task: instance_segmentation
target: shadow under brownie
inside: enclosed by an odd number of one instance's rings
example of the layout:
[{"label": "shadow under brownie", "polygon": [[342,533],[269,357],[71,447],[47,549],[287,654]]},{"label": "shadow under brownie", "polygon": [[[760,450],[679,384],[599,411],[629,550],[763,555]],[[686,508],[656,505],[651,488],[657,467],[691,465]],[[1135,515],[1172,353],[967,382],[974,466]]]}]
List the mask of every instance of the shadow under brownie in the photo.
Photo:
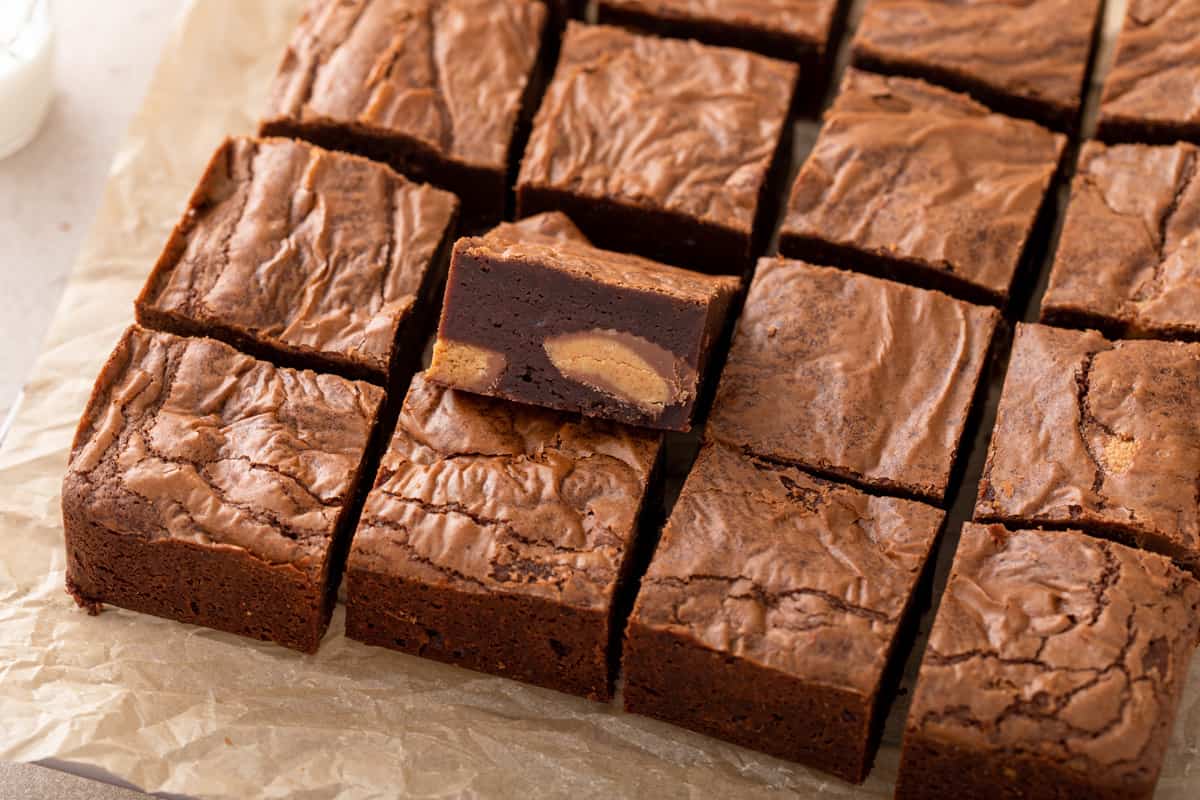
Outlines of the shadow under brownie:
[{"label": "shadow under brownie", "polygon": [[68,589],[81,605],[95,611],[104,603],[278,643],[305,652],[314,652],[328,623],[341,570],[340,558],[353,522],[347,513],[359,486],[364,458],[384,397],[379,387],[334,376],[274,367],[211,339],[186,339],[133,326],[125,333],[100,375],[77,432],[62,490]]}]

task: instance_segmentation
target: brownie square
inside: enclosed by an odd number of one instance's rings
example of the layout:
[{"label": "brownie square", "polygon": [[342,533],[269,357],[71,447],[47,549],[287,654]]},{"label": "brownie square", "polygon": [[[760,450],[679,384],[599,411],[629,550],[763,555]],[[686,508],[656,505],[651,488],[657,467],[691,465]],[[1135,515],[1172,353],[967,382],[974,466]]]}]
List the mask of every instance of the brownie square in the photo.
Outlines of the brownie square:
[{"label": "brownie square", "polygon": [[620,631],[615,606],[629,577],[640,512],[658,455],[661,437],[648,432],[447,390],[418,375],[410,387],[395,433],[363,512],[347,566],[347,635],[358,640],[595,699],[611,698],[613,639]]},{"label": "brownie square", "polygon": [[969,94],[996,111],[1015,116],[1033,119],[1058,130],[1075,131],[1079,126],[1082,103],[1087,94],[1089,61],[1102,18],[1102,0],[1031,0],[1022,3],[950,0],[868,0],[853,43],[853,63],[873,71],[917,77]]},{"label": "brownie square", "polygon": [[797,66],[742,51],[635,34],[613,27],[588,25],[568,23],[557,71],[539,110],[519,174],[517,189],[518,216],[556,210],[565,212],[594,243],[603,248],[631,252],[703,272],[738,274],[751,267],[754,249],[764,244],[773,220],[768,193],[785,157],[786,124],[797,75]]},{"label": "brownie square", "polygon": [[379,387],[330,375],[282,368],[249,357],[216,340],[178,337],[133,326],[127,331],[102,370],[78,428],[62,490],[68,591],[93,613],[104,603],[277,643],[306,652],[314,652],[329,621],[353,518],[350,510],[359,487],[364,460],[384,396]]},{"label": "brownie square", "polygon": [[548,50],[542,39],[552,34],[547,6],[534,0],[311,0],[288,46],[271,90],[261,133],[305,139],[332,149],[346,150],[387,163],[413,179],[430,182],[458,194],[464,205],[464,221],[471,227],[494,223],[503,216],[509,193],[509,174],[522,145],[521,127],[532,117],[544,80]]},{"label": "brownie square", "polygon": [[917,502],[869,496],[853,488],[816,480],[797,469],[751,457],[719,444],[707,444],[687,480],[645,577],[627,630],[624,659],[624,708],[821,769],[853,782],[862,782],[874,758],[890,689],[884,678],[919,580],[942,525],[943,512]]},{"label": "brownie square", "polygon": [[1195,181],[1198,148],[1187,143],[1168,146],[1119,145],[1109,146],[1089,141],[1082,150],[1064,226],[1041,312],[1044,322],[1099,328],[1112,336],[1200,339],[1200,184]]},{"label": "brownie square", "polygon": [[721,380],[708,429],[710,436],[768,459],[788,463],[876,491],[908,495],[939,503],[944,499],[969,414],[982,381],[999,312],[936,293],[857,274],[780,259],[762,259],[751,286]]},{"label": "brownie square", "polygon": [[1200,477],[1200,345],[1146,340],[1109,341],[1094,331],[1076,331],[1026,324],[1019,325],[975,509],[975,519],[1027,527],[1070,526],[1168,555],[1200,571],[1200,509],[1196,495]]},{"label": "brownie square", "polygon": [[814,148],[795,181],[781,233],[780,250],[785,255],[854,269],[950,292],[970,300],[1001,305],[1007,302],[1064,150],[1066,138],[1030,122],[994,114],[970,98],[915,79],[882,76],[849,68]]},{"label": "brownie square", "polygon": [[837,0],[599,0],[598,17],[600,22],[620,25],[665,36],[694,39],[710,44],[751,50],[774,58],[798,62],[804,80],[801,89],[811,101],[820,99],[831,67],[841,22]]},{"label": "brownie square", "polygon": [[458,201],[447,192],[410,182],[383,165],[289,140],[228,139],[215,153],[135,305],[139,323],[183,335],[214,336],[267,361],[384,383],[404,365],[415,366],[431,322],[434,290],[440,287],[454,234]]},{"label": "brownie square", "polygon": [[598,249],[575,237],[546,241],[544,230],[524,237],[517,228],[506,228],[488,237],[458,240],[454,248],[442,315],[428,377],[445,385],[477,393],[653,428],[688,431],[714,344],[722,334],[729,305],[741,284],[737,277],[696,274],[635,256]]},{"label": "brownie square", "polygon": [[1170,144],[1179,139],[1200,140],[1200,95],[1195,91],[1200,79],[1200,0],[1129,0],[1123,27],[1118,38],[1113,65],[1105,81],[1099,116],[1098,136],[1108,141],[1125,141]]},{"label": "brownie square", "polygon": [[1077,532],[1016,531],[967,523],[924,655],[906,726],[896,800],[1009,797],[1042,800],[1069,798],[1150,798],[1154,791],[1196,642],[1200,617],[1200,584],[1163,557],[1090,538]]}]

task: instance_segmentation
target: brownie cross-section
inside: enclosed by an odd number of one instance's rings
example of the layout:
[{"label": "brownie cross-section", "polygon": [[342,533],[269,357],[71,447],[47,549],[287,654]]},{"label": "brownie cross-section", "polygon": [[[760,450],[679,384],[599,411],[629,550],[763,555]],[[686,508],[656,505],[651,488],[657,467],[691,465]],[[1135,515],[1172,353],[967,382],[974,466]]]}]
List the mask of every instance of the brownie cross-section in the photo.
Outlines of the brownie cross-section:
[{"label": "brownie cross-section", "polygon": [[415,368],[434,316],[430,309],[444,276],[459,206],[452,194],[408,181],[382,164],[289,140],[229,139],[216,151],[136,303],[139,323],[179,334],[220,338],[253,355],[289,366],[339,373],[384,384],[405,368]]},{"label": "brownie cross-section", "polygon": [[127,331],[103,369],[78,428],[62,490],[68,589],[80,604],[94,610],[104,603],[278,643],[305,652],[315,651],[332,611],[355,500],[365,456],[384,394],[378,387],[329,375],[281,368],[250,358],[217,341],[148,331],[135,326]]},{"label": "brownie cross-section", "polygon": [[906,726],[896,800],[1011,797],[1041,800],[1084,797],[1129,800],[1153,796],[1200,628],[1200,584],[1161,556],[1090,538],[1078,532],[1015,531],[967,523],[923,658]]},{"label": "brownie cross-section", "polygon": [[629,576],[641,510],[660,449],[660,436],[645,431],[444,389],[418,374],[408,391],[396,430],[362,514],[347,566],[347,634],[357,640],[597,699],[612,697],[612,639],[620,632],[616,601]]},{"label": "brownie cross-section", "polygon": [[1067,330],[1022,323],[1018,328],[974,513],[976,519],[1029,527],[1048,525],[1078,528],[1164,554],[1200,571],[1200,402],[1200,344],[1141,340],[1109,341],[1095,331]]}]

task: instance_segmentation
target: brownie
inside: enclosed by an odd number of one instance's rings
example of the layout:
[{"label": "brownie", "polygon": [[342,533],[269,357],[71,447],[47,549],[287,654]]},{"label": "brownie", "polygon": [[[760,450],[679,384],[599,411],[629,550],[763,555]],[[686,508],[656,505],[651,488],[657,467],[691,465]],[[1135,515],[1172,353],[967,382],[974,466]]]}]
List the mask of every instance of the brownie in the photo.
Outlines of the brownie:
[{"label": "brownie", "polygon": [[1042,304],[1043,322],[1098,328],[1114,336],[1200,339],[1200,182],[1195,181],[1198,147],[1186,143],[1167,146],[1122,145],[1108,146],[1091,141],[1083,148],[1054,265]]},{"label": "brownie", "polygon": [[1168,555],[1195,570],[1200,570],[1200,506],[1197,501],[1200,467],[1200,345],[1146,340],[1108,341],[1095,331],[1078,331],[1026,324],[1019,325],[975,509],[975,519],[1026,527],[1070,526]]},{"label": "brownie", "polygon": [[406,180],[384,165],[289,140],[228,139],[216,152],[137,301],[139,323],[183,335],[212,336],[274,363],[384,383],[404,365],[414,367],[433,319],[434,294],[444,277],[459,204],[452,194]]},{"label": "brownie", "polygon": [[566,215],[559,212],[547,212],[512,222],[504,222],[493,228],[485,234],[485,238],[494,242],[512,243],[531,242],[555,245],[567,242],[590,244],[590,242]]},{"label": "brownie", "polygon": [[966,92],[993,109],[1009,115],[1033,119],[1058,130],[1077,131],[1083,100],[1087,96],[1089,59],[1101,24],[1103,0],[1029,0],[1017,3],[994,0],[868,0],[851,49],[854,64],[875,71],[921,78],[957,91]]},{"label": "brownie", "polygon": [[971,407],[981,385],[999,312],[936,293],[862,275],[780,259],[762,259],[751,286],[720,383],[708,430],[712,437],[771,460],[794,465],[874,490],[922,498],[938,503],[944,500]]},{"label": "brownie", "polygon": [[1118,37],[1113,65],[1105,81],[1099,113],[1098,136],[1106,140],[1170,144],[1179,139],[1200,140],[1200,95],[1195,91],[1200,79],[1200,0],[1128,0],[1124,25]]},{"label": "brownie", "polygon": [[710,44],[751,50],[774,58],[798,62],[803,80],[799,90],[807,96],[808,105],[821,99],[834,56],[842,22],[838,0],[599,0],[598,17],[600,22],[620,25],[660,35],[694,39]]},{"label": "brownie", "polygon": [[351,151],[389,164],[407,176],[449,189],[462,199],[464,219],[469,227],[494,223],[503,216],[509,195],[509,175],[523,144],[522,126],[527,127],[545,80],[544,36],[556,34],[547,23],[548,8],[534,0],[310,0],[282,60],[260,129],[263,134],[301,138],[329,148]]},{"label": "brownie", "polygon": [[849,781],[861,782],[872,764],[888,699],[884,678],[917,584],[941,527],[944,512],[917,502],[871,496],[852,488],[817,480],[794,468],[758,459],[722,445],[707,444],[687,481],[644,578],[627,631],[623,663],[625,708],[827,771]]},{"label": "brownie", "polygon": [[630,576],[640,512],[660,448],[659,434],[443,389],[419,374],[410,387],[395,434],[363,511],[347,566],[347,636],[361,641],[597,699],[611,698],[618,601]]},{"label": "brownie", "polygon": [[503,231],[489,237],[461,239],[455,244],[440,325],[428,376],[439,383],[471,392],[653,428],[689,431],[711,352],[724,329],[727,310],[741,283],[737,277],[702,275],[633,256],[599,249],[574,238],[548,242]]},{"label": "brownie", "polygon": [[568,23],[557,70],[537,115],[516,185],[519,217],[553,210],[564,211],[597,246],[641,255],[703,272],[738,274],[752,266],[754,251],[764,244],[774,220],[770,193],[785,162],[789,106],[797,76],[797,66],[739,50],[633,34],[620,28]]},{"label": "brownie", "polygon": [[906,726],[896,794],[897,800],[1018,797],[1028,800],[1151,798],[1161,768],[1200,626],[1200,583],[1162,557],[1069,532],[1019,531],[966,524],[923,660]]},{"label": "brownie", "polygon": [[881,76],[851,68],[847,71],[814,148],[795,181],[781,233],[780,248],[784,255],[845,267],[947,291],[973,301],[1006,304],[1064,151],[1066,138],[1030,122],[994,114],[970,98],[915,79]]},{"label": "brownie", "polygon": [[381,388],[331,375],[282,368],[251,358],[213,339],[183,338],[134,326],[127,331],[102,370],[76,434],[62,490],[68,589],[80,604],[95,612],[104,603],[277,643],[306,652],[314,652],[329,621],[353,515],[364,460],[383,397]]}]

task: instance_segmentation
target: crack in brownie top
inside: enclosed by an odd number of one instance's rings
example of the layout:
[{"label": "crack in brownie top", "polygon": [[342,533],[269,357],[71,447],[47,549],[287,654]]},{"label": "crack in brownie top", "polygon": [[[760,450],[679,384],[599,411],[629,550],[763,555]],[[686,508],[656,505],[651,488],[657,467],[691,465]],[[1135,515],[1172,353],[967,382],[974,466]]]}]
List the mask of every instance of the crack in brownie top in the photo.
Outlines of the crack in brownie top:
[{"label": "crack in brownie top", "polygon": [[994,114],[968,97],[915,79],[887,77],[849,68],[813,150],[800,172],[788,204],[783,234],[815,238],[889,259],[921,263],[951,274],[998,297],[1007,296],[1027,241],[1067,140],[1031,122]]},{"label": "crack in brownie top", "polygon": [[976,518],[1025,524],[1062,523],[1130,539],[1195,566],[1200,566],[1200,433],[1200,345],[1141,340],[1111,342],[1094,333],[1023,324],[1019,324],[975,511]]},{"label": "crack in brownie top", "polygon": [[605,6],[659,16],[665,19],[697,20],[747,26],[766,31],[781,31],[796,36],[801,36],[825,45],[831,28],[838,0],[603,0]]},{"label": "crack in brownie top", "polygon": [[870,496],[852,488],[816,479],[797,469],[754,459],[721,444],[706,444],[682,491],[642,585],[633,623],[668,630],[712,648],[815,683],[872,696],[877,689],[898,624],[943,520],[943,512],[918,502]]},{"label": "crack in brownie top", "polygon": [[288,140],[228,140],[214,157],[179,229],[179,253],[169,250],[138,305],[208,323],[240,329],[289,347],[387,371],[400,326],[410,317],[442,241],[456,214],[457,201],[451,193],[408,181],[381,164]]},{"label": "crack in brownie top", "polygon": [[425,583],[448,584],[461,591],[496,591],[539,596],[582,608],[607,609],[630,546],[650,475],[656,462],[661,438],[649,432],[443,389],[419,374],[411,384],[395,434],[365,506],[351,557],[351,568],[391,575]]},{"label": "crack in brownie top", "polygon": [[739,231],[751,231],[758,203],[788,112],[797,72],[796,66],[738,50],[638,35],[617,28],[571,22],[567,28],[555,77],[539,110],[520,171],[519,185],[568,191],[586,197],[664,209]]},{"label": "crack in brownie top", "polygon": [[1073,312],[1094,315],[1121,322],[1137,331],[1200,336],[1200,182],[1196,181],[1198,147],[1182,143],[1171,146],[1116,145],[1110,147],[1091,141],[1083,149],[1054,266],[1043,304],[1044,313]]},{"label": "crack in brownie top", "polygon": [[87,519],[116,533],[195,542],[203,546],[237,546],[265,561],[319,572],[364,454],[384,393],[374,386],[329,375],[281,368],[245,356],[219,342],[147,331],[131,327],[106,365],[75,440],[65,482],[64,503],[85,506]]},{"label": "crack in brownie top", "polygon": [[937,293],[843,271],[780,259],[761,260],[737,328],[712,413],[709,435],[760,456],[791,463],[863,484],[940,501],[943,496],[1000,313]]},{"label": "crack in brownie top", "polygon": [[268,119],[289,118],[296,121],[349,123],[370,130],[401,134],[422,142],[443,155],[471,165],[505,168],[524,93],[538,57],[548,11],[542,3],[530,0],[312,0],[292,38],[270,95]]},{"label": "crack in brownie top", "polygon": [[868,0],[854,42],[855,52],[891,60],[949,70],[1010,94],[1077,107],[1081,104],[1085,73],[1101,3],[1097,0]]},{"label": "crack in brownie top", "polygon": [[909,733],[971,751],[998,751],[1047,759],[1100,783],[1153,785],[1170,735],[1170,725],[1196,641],[1200,622],[1200,584],[1162,557],[1087,537],[1077,532],[1012,531],[967,523],[930,636],[908,721]]},{"label": "crack in brownie top", "polygon": [[1101,106],[1101,119],[1116,117],[1164,123],[1200,123],[1200,94],[1194,90],[1200,82],[1200,0],[1130,0],[1125,21],[1118,40],[1114,63],[1106,79]]}]

